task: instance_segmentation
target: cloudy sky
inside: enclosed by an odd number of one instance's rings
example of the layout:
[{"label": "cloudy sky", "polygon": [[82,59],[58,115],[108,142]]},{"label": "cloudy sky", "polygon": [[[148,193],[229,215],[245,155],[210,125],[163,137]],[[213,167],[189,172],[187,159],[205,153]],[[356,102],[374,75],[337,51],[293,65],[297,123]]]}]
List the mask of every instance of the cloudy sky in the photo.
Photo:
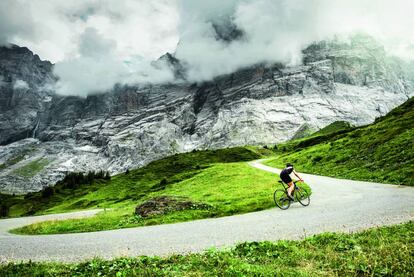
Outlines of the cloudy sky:
[{"label": "cloudy sky", "polygon": [[188,78],[192,81],[202,81],[259,62],[281,62],[294,65],[301,62],[301,50],[314,41],[361,32],[369,33],[383,42],[392,53],[408,59],[414,58],[414,20],[412,14],[414,10],[414,1],[410,0],[238,0],[118,0],[0,0],[0,44],[14,43],[29,48],[41,57],[55,63],[55,72],[60,78],[57,89],[59,93],[66,94],[86,95],[111,89],[115,83],[163,82],[173,80],[173,74],[162,64],[155,68],[151,63],[166,52],[171,52],[189,67]]}]

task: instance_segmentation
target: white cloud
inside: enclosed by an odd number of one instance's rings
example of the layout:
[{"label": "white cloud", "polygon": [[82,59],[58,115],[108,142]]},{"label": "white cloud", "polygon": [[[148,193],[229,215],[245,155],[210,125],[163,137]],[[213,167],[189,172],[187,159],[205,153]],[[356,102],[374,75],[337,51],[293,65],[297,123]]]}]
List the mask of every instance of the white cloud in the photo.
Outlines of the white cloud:
[{"label": "white cloud", "polygon": [[79,55],[75,58],[57,63],[54,68],[54,72],[59,78],[56,88],[57,92],[64,95],[74,95],[85,96],[89,94],[103,93],[113,88],[116,83],[127,84],[131,84],[151,82],[161,82],[173,79],[172,72],[160,63],[159,68],[153,67],[150,61],[138,56],[133,56],[124,59],[118,56],[115,52],[117,48],[117,41],[103,38],[95,28],[87,28],[84,33],[80,36],[79,49]]},{"label": "white cloud", "polygon": [[176,26],[178,22],[175,1],[161,0],[148,1],[142,0],[74,0],[70,1],[62,0],[1,0],[0,5],[0,44],[8,42],[26,46],[38,54],[44,59],[56,62],[72,58],[78,54],[78,45],[80,37],[87,28],[92,27],[100,32],[106,38],[118,41],[116,54],[125,57],[132,55],[139,55],[153,59],[165,52],[174,50],[178,39],[176,31]]},{"label": "white cloud", "polygon": [[[239,68],[260,62],[283,62],[289,64],[296,64],[301,62],[301,50],[312,42],[324,39],[331,38],[336,35],[346,36],[355,32],[363,32],[368,33],[381,40],[392,50],[397,39],[414,43],[414,17],[410,16],[414,8],[414,1],[402,0],[286,0],[225,1],[226,5],[222,10],[222,1],[188,1],[182,0],[180,4],[180,43],[177,49],[177,57],[190,65],[189,78],[194,81],[206,80],[220,74],[229,73]],[[236,25],[244,34],[243,39],[236,40],[230,43],[218,40],[213,27],[214,22],[221,22],[224,18]],[[410,57],[414,59],[413,52]]]},{"label": "white cloud", "polygon": [[4,78],[1,74],[0,76],[0,87],[4,86],[5,84]]},{"label": "white cloud", "polygon": [[21,80],[16,80],[13,84],[13,89],[18,89],[25,90],[29,89],[29,85],[25,81]]},{"label": "white cloud", "polygon": [[[153,68],[150,63],[166,52],[176,52],[176,56],[188,66],[188,78],[192,81],[207,80],[217,75],[231,72],[245,66],[260,62],[280,62],[295,64],[301,62],[301,50],[313,41],[329,38],[335,35],[346,35],[357,31],[371,34],[383,41],[390,52],[414,60],[413,46],[414,42],[414,18],[411,14],[414,9],[414,1],[408,0],[220,0],[156,0],[152,1],[138,0],[72,0],[1,0],[0,5],[0,44],[9,42],[28,47],[42,58],[56,63],[55,72],[59,77],[58,93],[84,95],[105,91],[112,88],[115,83],[161,82],[172,80],[171,71]],[[224,32],[235,29],[237,40],[232,41],[220,39],[216,31],[218,25],[225,23],[229,27]]]}]

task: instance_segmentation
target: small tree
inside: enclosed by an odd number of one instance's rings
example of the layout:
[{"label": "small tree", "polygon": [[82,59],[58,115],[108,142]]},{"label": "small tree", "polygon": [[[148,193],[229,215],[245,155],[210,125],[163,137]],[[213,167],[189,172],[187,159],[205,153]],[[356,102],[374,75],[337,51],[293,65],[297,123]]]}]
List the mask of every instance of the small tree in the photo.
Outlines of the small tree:
[{"label": "small tree", "polygon": [[54,194],[54,189],[51,187],[45,187],[41,192],[42,198],[48,198]]},{"label": "small tree", "polygon": [[92,184],[94,180],[95,174],[95,172],[91,171],[89,171],[85,177],[85,180],[81,183],[85,183],[83,182],[87,183]]},{"label": "small tree", "polygon": [[109,171],[106,171],[105,175],[105,179],[108,180],[110,180],[111,179],[111,175],[110,175]]},{"label": "small tree", "polygon": [[0,208],[0,217],[7,217],[9,214],[9,207],[5,205],[1,205]]},{"label": "small tree", "polygon": [[159,185],[162,187],[167,185],[167,180],[168,179],[164,178],[160,181]]}]

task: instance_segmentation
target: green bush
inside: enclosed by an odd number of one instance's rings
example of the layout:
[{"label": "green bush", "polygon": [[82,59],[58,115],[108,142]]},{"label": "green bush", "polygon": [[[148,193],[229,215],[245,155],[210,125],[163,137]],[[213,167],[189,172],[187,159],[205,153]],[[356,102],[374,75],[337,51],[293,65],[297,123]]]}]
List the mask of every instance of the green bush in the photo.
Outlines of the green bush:
[{"label": "green bush", "polygon": [[5,205],[1,204],[3,205],[0,205],[0,217],[8,217],[9,213],[9,207]]},{"label": "green bush", "polygon": [[41,192],[41,193],[42,198],[47,198],[51,197],[54,193],[55,192],[53,187],[45,187]]}]

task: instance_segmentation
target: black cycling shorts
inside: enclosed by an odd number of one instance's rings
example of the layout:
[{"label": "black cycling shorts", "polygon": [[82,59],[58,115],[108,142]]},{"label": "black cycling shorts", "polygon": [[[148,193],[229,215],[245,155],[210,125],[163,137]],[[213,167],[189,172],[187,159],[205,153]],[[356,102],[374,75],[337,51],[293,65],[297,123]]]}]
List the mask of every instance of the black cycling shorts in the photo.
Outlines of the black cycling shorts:
[{"label": "black cycling shorts", "polygon": [[288,183],[292,182],[292,181],[291,177],[287,174],[281,174],[280,177],[284,183],[288,184]]}]

